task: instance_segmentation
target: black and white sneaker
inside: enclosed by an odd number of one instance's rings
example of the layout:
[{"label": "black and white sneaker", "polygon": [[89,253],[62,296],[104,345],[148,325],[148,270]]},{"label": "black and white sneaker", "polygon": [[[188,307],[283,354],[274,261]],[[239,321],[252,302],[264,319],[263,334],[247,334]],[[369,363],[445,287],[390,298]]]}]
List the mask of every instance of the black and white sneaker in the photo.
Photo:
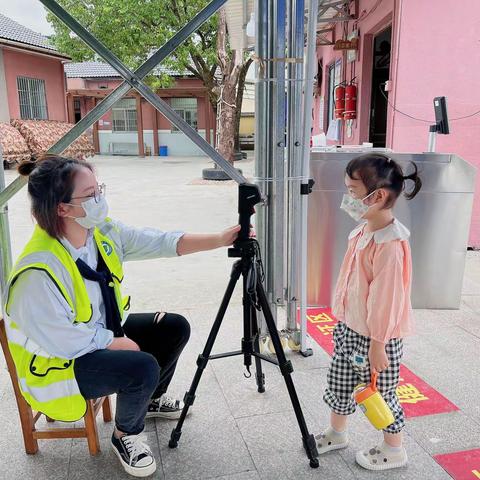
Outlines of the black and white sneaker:
[{"label": "black and white sneaker", "polygon": [[160,398],[152,399],[150,403],[146,414],[146,418],[157,418],[176,419],[180,418],[181,413],[184,406],[184,402],[180,400],[170,397],[165,394],[163,394]]},{"label": "black and white sneaker", "polygon": [[125,435],[118,439],[113,433],[111,441],[114,453],[116,454],[126,472],[135,477],[146,477],[154,473],[156,469],[156,463],[153,455],[149,447],[146,443],[146,437],[143,435]]}]

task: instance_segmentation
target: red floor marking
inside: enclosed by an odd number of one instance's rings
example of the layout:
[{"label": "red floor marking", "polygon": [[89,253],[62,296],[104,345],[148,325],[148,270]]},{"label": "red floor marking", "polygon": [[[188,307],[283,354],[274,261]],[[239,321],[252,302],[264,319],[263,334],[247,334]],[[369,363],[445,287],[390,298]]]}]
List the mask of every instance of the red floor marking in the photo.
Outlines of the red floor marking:
[{"label": "red floor marking", "polygon": [[[400,383],[397,389],[397,393],[404,410],[407,417],[414,417],[449,412],[458,410],[458,407],[452,403],[437,391],[417,376],[402,364],[401,369],[401,378]],[[309,309],[307,313],[307,330],[309,334],[329,355],[333,355],[333,339],[332,335],[334,327],[337,322],[330,309],[318,309]]]},{"label": "red floor marking", "polygon": [[441,465],[454,480],[471,480],[480,479],[480,449],[473,449],[475,450],[463,451],[447,454],[437,455],[433,457],[439,465]]}]

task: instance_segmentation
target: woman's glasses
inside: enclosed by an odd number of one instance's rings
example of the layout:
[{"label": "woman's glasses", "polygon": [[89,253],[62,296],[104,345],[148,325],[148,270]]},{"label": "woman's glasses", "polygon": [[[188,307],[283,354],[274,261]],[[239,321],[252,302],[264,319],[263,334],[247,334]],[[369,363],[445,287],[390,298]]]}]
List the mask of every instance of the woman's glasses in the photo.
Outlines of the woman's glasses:
[{"label": "woman's glasses", "polygon": [[97,188],[95,189],[94,194],[77,197],[73,197],[70,199],[77,199],[94,198],[96,203],[99,203],[101,197],[106,195],[106,187],[105,183],[100,183],[102,184],[97,184]]}]

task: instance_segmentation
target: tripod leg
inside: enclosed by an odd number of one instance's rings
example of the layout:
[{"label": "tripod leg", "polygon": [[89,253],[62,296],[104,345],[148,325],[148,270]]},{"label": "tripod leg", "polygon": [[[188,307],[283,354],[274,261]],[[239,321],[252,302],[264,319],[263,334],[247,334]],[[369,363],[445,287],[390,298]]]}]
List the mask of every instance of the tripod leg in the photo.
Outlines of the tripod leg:
[{"label": "tripod leg", "polygon": [[261,307],[276,354],[281,372],[284,377],[287,388],[301,432],[303,441],[304,448],[310,461],[311,468],[318,468],[319,464],[318,457],[318,453],[314,436],[309,433],[297,394],[291,376],[293,369],[291,362],[287,361],[272,314],[270,310],[266,296],[262,285],[259,281],[257,284],[257,293]]},{"label": "tripod leg", "polygon": [[244,358],[244,364],[248,374],[244,374],[247,378],[251,377],[250,369],[252,362],[253,345],[252,328],[252,320],[251,316],[252,312],[252,304],[248,294],[249,280],[249,271],[244,269],[252,262],[247,263],[242,259],[243,277],[243,327],[242,350]]},{"label": "tripod leg", "polygon": [[172,431],[168,447],[173,448],[177,447],[182,432],[181,430],[189,409],[193,403],[195,398],[195,393],[204,370],[206,366],[226,311],[237,282],[241,273],[241,261],[236,261],[232,270],[231,277],[226,290],[216,317],[210,332],[202,354],[199,355],[197,361],[197,369],[191,384],[190,388],[186,393],[184,399],[185,405],[176,426]]},{"label": "tripod leg", "polygon": [[[255,352],[260,353],[259,338],[259,333],[258,322],[255,307],[251,306],[252,332],[254,340],[254,348]],[[256,381],[259,393],[265,393],[265,376],[262,370],[261,359],[255,356],[256,372]]]}]

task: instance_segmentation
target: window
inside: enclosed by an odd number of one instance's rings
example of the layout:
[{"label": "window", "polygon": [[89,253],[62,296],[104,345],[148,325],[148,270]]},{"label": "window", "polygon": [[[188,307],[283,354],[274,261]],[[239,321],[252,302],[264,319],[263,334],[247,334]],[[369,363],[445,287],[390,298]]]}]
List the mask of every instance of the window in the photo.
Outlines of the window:
[{"label": "window", "polygon": [[117,132],[126,132],[137,131],[137,121],[136,100],[127,98],[117,101],[112,109],[112,131]]},{"label": "window", "polygon": [[45,88],[45,80],[25,77],[17,77],[17,85],[19,96],[20,114],[22,119],[48,119],[48,115]]},{"label": "window", "polygon": [[317,66],[317,73],[315,77],[316,89],[319,95],[322,95],[322,91],[323,71],[323,59],[319,59]]},{"label": "window", "polygon": [[[198,126],[197,119],[197,98],[171,98],[171,106],[177,114],[181,116],[190,126],[196,130]],[[178,132],[179,130],[172,124],[171,132]]]},{"label": "window", "polygon": [[327,131],[330,123],[334,118],[334,101],[335,79],[335,63],[328,66],[328,106],[327,119],[327,123],[325,131]]},{"label": "window", "polygon": [[77,123],[80,121],[81,117],[81,103],[79,99],[74,99],[74,111],[75,123]]},{"label": "window", "polygon": [[328,103],[327,122],[326,129],[330,124],[333,119],[334,121],[335,101],[335,87],[341,83],[342,63],[341,59],[336,61],[328,66]]}]

